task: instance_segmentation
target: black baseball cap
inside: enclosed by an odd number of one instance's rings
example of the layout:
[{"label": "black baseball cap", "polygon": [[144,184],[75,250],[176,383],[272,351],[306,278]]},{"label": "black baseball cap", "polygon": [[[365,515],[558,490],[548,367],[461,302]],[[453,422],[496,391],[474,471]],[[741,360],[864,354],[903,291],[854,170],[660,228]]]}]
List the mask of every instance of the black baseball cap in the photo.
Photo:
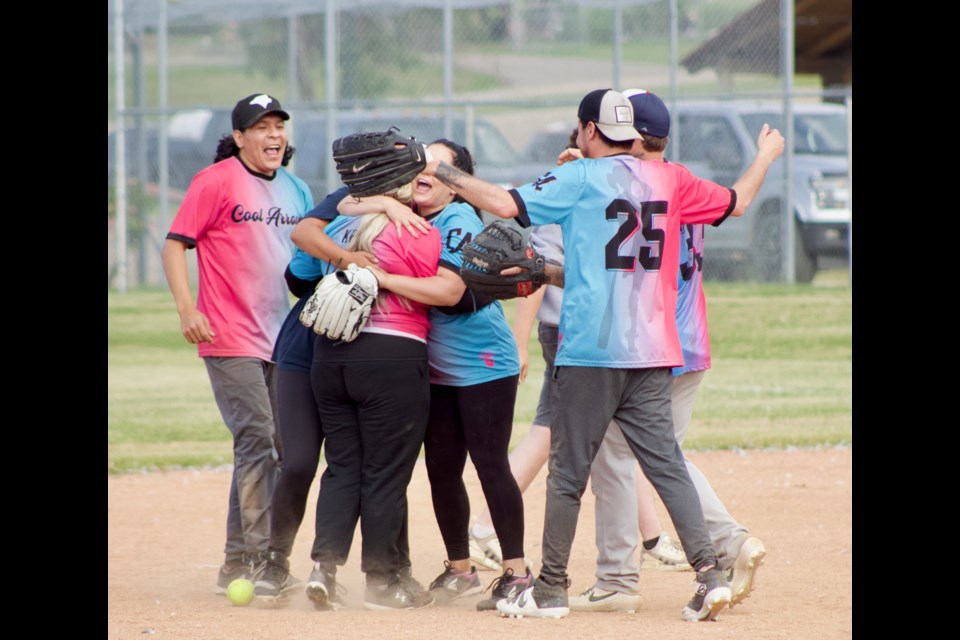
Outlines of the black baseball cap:
[{"label": "black baseball cap", "polygon": [[622,92],[632,104],[634,112],[634,126],[639,132],[658,137],[668,137],[670,126],[670,114],[664,102],[656,95],[648,91],[640,89],[629,89]]},{"label": "black baseball cap", "polygon": [[266,115],[273,113],[278,115],[284,120],[290,120],[290,115],[283,110],[278,100],[266,94],[261,93],[247,96],[236,103],[231,115],[233,130],[245,130]]},{"label": "black baseball cap", "polygon": [[615,141],[635,140],[641,137],[634,127],[634,121],[633,108],[629,100],[622,93],[609,89],[597,89],[589,93],[582,99],[578,111],[578,118],[585,122],[594,122],[599,130],[608,138]]}]

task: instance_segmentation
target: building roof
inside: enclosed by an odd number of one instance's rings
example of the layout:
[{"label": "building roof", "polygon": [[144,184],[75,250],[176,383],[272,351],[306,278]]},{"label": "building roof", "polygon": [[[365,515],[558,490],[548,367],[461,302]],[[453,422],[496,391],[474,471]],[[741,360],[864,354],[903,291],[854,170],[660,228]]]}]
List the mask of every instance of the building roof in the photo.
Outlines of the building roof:
[{"label": "building roof", "polygon": [[[780,54],[780,0],[763,0],[735,18],[707,41],[684,58],[681,63],[691,74],[706,68],[713,68],[720,72],[735,72],[779,74],[781,69]],[[795,73],[822,75],[824,86],[852,84],[852,0],[796,0],[794,25]]]}]

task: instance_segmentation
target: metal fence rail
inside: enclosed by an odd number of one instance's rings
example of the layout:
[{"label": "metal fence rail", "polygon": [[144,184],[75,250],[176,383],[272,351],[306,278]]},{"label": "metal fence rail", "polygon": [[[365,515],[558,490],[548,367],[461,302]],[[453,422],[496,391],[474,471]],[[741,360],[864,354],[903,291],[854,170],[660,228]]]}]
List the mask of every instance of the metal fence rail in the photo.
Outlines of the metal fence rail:
[{"label": "metal fence rail", "polygon": [[763,197],[745,217],[707,233],[706,277],[804,282],[828,259],[849,255],[851,82],[840,73],[795,73],[807,59],[792,56],[810,29],[834,29],[822,41],[839,40],[850,24],[850,11],[792,27],[793,0],[513,0],[350,0],[252,2],[248,0],[110,0],[108,26],[108,287],[163,284],[159,253],[167,228],[194,173],[211,162],[218,136],[229,132],[229,111],[238,96],[261,90],[278,97],[292,116],[290,141],[298,150],[291,168],[310,185],[317,200],[338,186],[328,155],[331,136],[394,125],[423,141],[445,136],[466,144],[477,158],[477,175],[508,186],[531,181],[550,167],[576,122],[576,107],[583,94],[598,87],[649,89],[664,98],[674,114],[668,157],[688,165],[697,174],[730,186],[749,161],[758,118],[769,120],[786,134],[790,151],[769,175]]}]

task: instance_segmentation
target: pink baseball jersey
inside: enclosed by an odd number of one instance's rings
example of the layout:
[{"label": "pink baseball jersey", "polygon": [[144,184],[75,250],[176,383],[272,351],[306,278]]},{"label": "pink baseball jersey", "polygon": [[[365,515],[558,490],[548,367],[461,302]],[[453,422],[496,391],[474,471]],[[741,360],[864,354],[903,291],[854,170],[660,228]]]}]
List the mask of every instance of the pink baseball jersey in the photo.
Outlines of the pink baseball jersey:
[{"label": "pink baseball jersey", "polygon": [[198,344],[198,356],[254,357],[270,361],[274,343],[289,308],[288,295],[283,273],[293,253],[290,235],[293,227],[313,205],[312,195],[305,183],[281,167],[272,179],[250,172],[235,156],[203,169],[194,178],[166,237],[196,248],[199,277],[197,309],[206,316],[215,335],[213,342]]},{"label": "pink baseball jersey", "polygon": [[512,190],[522,224],[560,224],[565,250],[564,272],[565,286],[559,329],[560,341],[555,366],[626,368],[673,367],[684,365],[676,318],[681,224],[720,224],[735,208],[735,194],[729,189],[697,177],[680,164],[654,161],[642,161],[625,154],[566,163],[531,183]]},{"label": "pink baseball jersey", "polygon": [[[420,233],[416,239],[408,231],[399,236],[394,225],[389,223],[373,243],[372,248],[379,261],[378,266],[392,274],[416,277],[428,277],[436,275],[441,251],[440,235],[438,229],[431,227],[428,233]],[[406,299],[410,309],[403,307],[395,293],[386,292],[374,306],[363,332],[400,333],[416,336],[425,342],[430,325],[428,317],[430,306]]]}]

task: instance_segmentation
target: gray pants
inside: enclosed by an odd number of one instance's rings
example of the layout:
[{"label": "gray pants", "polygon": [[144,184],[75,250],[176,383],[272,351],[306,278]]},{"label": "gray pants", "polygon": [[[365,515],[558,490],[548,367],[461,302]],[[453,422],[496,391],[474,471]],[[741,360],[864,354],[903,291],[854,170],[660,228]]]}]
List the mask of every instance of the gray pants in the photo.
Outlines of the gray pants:
[{"label": "gray pants", "polygon": [[269,540],[270,504],[278,469],[278,455],[275,447],[276,383],[275,365],[257,358],[245,357],[204,357],[205,363],[218,407],[225,423],[233,436],[234,468],[230,491],[225,556],[227,562],[240,561],[244,556],[267,551]]},{"label": "gray pants", "polygon": [[[635,480],[636,460],[621,430],[615,423],[610,423],[591,470],[591,487],[595,496],[597,561],[596,574],[598,587],[605,590],[628,592],[635,591],[639,580],[639,569],[635,560],[639,541],[637,525],[637,501]],[[748,531],[731,516],[703,473],[690,460],[685,458],[686,467],[700,499],[705,522],[721,567],[725,569],[733,565],[740,547],[749,535]],[[672,412],[677,443],[683,443],[690,421],[697,391],[706,371],[686,373],[672,379]]]},{"label": "gray pants", "polygon": [[[696,491],[685,465],[680,447],[675,438],[671,409],[671,377],[669,368],[639,369],[616,369],[585,367],[558,367],[556,373],[560,407],[552,427],[543,539],[543,566],[540,577],[549,586],[568,586],[567,565],[579,515],[582,494],[585,490],[592,463],[612,419],[619,424],[634,455],[665,504],[692,565],[697,568],[716,563],[716,555],[711,544]],[[636,511],[632,522],[636,530]]]}]

